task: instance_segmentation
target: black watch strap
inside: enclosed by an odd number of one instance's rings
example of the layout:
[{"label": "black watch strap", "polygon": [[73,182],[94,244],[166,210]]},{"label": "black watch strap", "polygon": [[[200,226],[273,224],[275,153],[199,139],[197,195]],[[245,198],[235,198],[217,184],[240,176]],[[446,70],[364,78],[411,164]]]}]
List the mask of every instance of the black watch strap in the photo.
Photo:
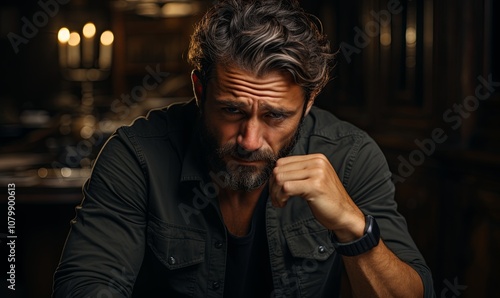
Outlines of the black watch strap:
[{"label": "black watch strap", "polygon": [[380,231],[377,223],[374,217],[370,215],[365,216],[366,225],[365,223],[364,235],[360,238],[351,242],[343,243],[338,242],[338,241],[334,234],[332,233],[333,244],[339,254],[347,256],[356,256],[361,254],[370,250],[374,247],[378,245],[380,238]]}]

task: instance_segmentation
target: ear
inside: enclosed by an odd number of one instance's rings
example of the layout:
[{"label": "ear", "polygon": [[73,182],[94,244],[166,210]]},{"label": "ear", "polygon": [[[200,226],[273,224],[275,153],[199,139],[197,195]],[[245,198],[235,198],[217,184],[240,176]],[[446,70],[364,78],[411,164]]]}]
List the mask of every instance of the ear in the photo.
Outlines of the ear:
[{"label": "ear", "polygon": [[308,114],[314,103],[314,99],[309,99],[307,104],[306,109],[304,116],[308,115]]},{"label": "ear", "polygon": [[191,78],[193,87],[193,91],[195,96],[196,102],[199,107],[201,106],[200,104],[201,102],[204,90],[203,91],[203,87],[204,89],[201,77],[199,71],[195,70],[194,69],[191,73]]}]

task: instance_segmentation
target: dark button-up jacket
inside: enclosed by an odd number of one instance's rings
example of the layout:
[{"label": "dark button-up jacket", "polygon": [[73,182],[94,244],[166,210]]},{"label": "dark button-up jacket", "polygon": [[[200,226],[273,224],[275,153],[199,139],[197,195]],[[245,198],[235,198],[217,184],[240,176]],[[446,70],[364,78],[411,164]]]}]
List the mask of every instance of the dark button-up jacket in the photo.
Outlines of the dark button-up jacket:
[{"label": "dark button-up jacket", "polygon": [[[132,126],[120,128],[108,141],[100,153],[90,178],[83,187],[84,198],[76,212],[60,263],[55,275],[54,297],[223,297],[227,248],[226,230],[217,202],[217,196],[222,178],[221,174],[205,170],[196,124],[199,112],[193,100],[186,104],[177,104],[165,109],[150,112],[148,117],[137,119]],[[384,156],[371,138],[366,133],[314,106],[304,121],[300,140],[291,154],[323,153],[330,161],[350,196],[364,213],[373,215],[379,224],[383,241],[397,256],[415,269],[423,280],[427,297],[433,294],[430,271],[407,231],[405,220],[398,212],[394,197],[394,187]],[[335,297],[339,293],[342,258],[334,249],[329,233],[313,216],[305,200],[292,197],[284,208],[275,208],[267,201],[265,219],[275,297]]]}]

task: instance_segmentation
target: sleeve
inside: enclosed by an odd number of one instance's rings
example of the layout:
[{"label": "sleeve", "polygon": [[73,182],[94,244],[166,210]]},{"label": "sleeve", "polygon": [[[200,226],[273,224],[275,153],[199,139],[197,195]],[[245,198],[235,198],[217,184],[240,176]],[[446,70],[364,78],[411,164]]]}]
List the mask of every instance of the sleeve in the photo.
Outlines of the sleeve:
[{"label": "sleeve", "polygon": [[132,292],[134,283],[142,263],[145,247],[146,208],[147,196],[146,178],[140,165],[140,154],[135,154],[129,139],[114,134],[107,142],[101,151],[94,167],[90,178],[83,187],[83,199],[81,205],[76,207],[76,216],[71,222],[71,228],[65,244],[59,265],[54,276],[54,288],[53,297],[130,297]]},{"label": "sleeve", "polygon": [[344,175],[344,186],[353,200],[364,213],[375,217],[380,228],[381,233],[381,237],[388,248],[403,261],[409,264],[420,276],[423,282],[424,288],[424,297],[435,297],[431,273],[416,245],[408,232],[406,221],[402,215],[397,211],[397,204],[394,199],[395,189],[393,182],[391,180],[392,175],[388,167],[385,157],[373,139],[364,134],[357,141],[352,149]]}]

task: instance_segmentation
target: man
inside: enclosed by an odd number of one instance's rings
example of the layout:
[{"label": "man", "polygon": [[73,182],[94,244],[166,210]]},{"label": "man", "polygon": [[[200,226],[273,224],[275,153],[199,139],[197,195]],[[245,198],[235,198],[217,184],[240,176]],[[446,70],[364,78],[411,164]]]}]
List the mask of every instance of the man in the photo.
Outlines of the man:
[{"label": "man", "polygon": [[255,1],[225,0],[210,9],[195,29],[190,46],[189,58],[195,69],[192,74],[195,101],[156,111],[115,133],[103,148],[90,178],[84,187],[84,199],[77,211],[55,278],[54,297],[248,297],[337,297],[341,292],[358,297],[427,297],[433,295],[430,272],[407,231],[404,218],[397,212],[391,176],[382,153],[371,139],[362,131],[313,106],[314,99],[329,79],[332,57],[328,43],[315,24],[294,1]]}]

